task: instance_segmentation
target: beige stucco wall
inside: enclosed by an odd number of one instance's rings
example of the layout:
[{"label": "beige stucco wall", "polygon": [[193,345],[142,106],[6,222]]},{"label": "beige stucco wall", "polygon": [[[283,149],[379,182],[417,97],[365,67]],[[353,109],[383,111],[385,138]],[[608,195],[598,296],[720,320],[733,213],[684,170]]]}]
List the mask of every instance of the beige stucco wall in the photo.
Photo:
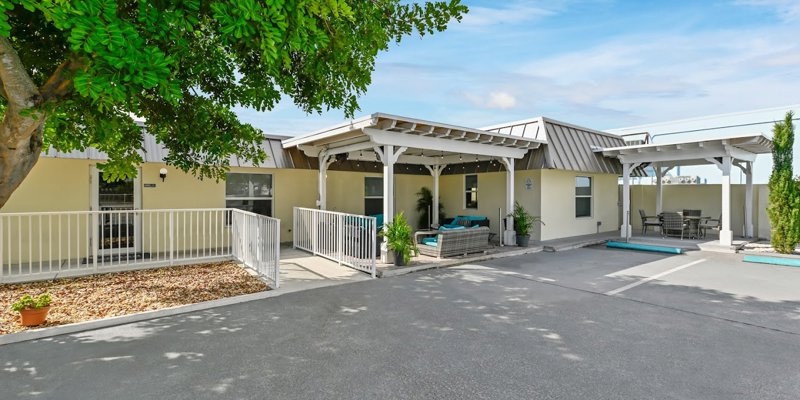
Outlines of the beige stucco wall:
[{"label": "beige stucco wall", "polygon": [[500,217],[500,208],[506,213],[505,201],[506,189],[506,172],[489,172],[487,173],[478,173],[478,188],[477,195],[478,209],[468,209],[464,207],[465,197],[465,174],[447,175],[440,177],[440,196],[444,206],[444,211],[448,220],[458,215],[484,216],[489,218],[491,232],[500,233],[502,228]]},{"label": "beige stucco wall", "polygon": [[[663,211],[680,211],[684,209],[700,209],[703,216],[718,218],[721,214],[721,184],[681,185],[663,185]],[[634,233],[641,229],[641,220],[638,210],[643,208],[647,215],[655,215],[656,185],[631,185],[631,221],[634,228]],[[765,238],[769,237],[770,226],[766,211],[768,192],[766,185],[755,185],[753,206],[754,214],[753,224],[758,237]],[[745,185],[735,184],[731,186],[731,224],[734,235],[742,236],[744,232],[745,198]]]},{"label": "beige stucco wall", "polygon": [[6,213],[17,212],[70,211],[88,211],[90,206],[90,184],[89,180],[91,161],[85,160],[41,158],[15,192],[0,212]]},{"label": "beige stucco wall", "polygon": [[[616,175],[610,174],[590,174],[572,171],[554,170],[542,170],[540,187],[541,193],[541,206],[540,213],[546,225],[541,228],[540,240],[546,240],[597,233],[600,221],[599,231],[604,232],[618,230],[618,179]],[[592,215],[588,217],[575,218],[575,179],[578,175],[592,177]]]},{"label": "beige stucco wall", "polygon": [[[328,171],[327,178],[327,210],[364,215],[364,177],[382,177],[382,173],[371,173],[336,171]],[[432,176],[420,175],[395,174],[395,208],[397,212],[403,211],[410,224],[417,230],[419,214],[416,210],[417,192],[424,186],[432,190],[433,184]],[[316,199],[316,186],[313,190],[314,199]]]}]

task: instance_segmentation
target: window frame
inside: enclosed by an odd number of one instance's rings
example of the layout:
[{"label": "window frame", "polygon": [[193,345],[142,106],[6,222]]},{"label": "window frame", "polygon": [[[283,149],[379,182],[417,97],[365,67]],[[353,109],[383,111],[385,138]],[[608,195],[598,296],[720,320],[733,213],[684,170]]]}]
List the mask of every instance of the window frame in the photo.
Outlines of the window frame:
[{"label": "window frame", "polygon": [[[479,181],[478,174],[465,174],[462,181],[463,185],[462,195],[463,193],[462,202],[463,209],[478,209],[479,205],[478,197],[479,189]],[[475,176],[475,186],[473,191],[467,187],[467,177]],[[467,202],[467,194],[474,194],[474,206],[470,206]]]},{"label": "window frame", "polygon": [[[367,205],[366,207],[367,200],[373,200],[380,199],[382,204],[385,195],[383,186],[383,176],[364,176],[364,194],[363,198],[364,210],[364,215],[369,215],[367,212]],[[370,195],[367,194],[367,184],[368,180],[376,180],[380,181],[381,194],[380,196]],[[381,205],[381,213],[383,212]]]},{"label": "window frame", "polygon": [[228,201],[258,201],[269,200],[270,204],[269,217],[274,217],[275,207],[275,185],[274,174],[270,173],[252,172],[228,172],[226,175],[226,183],[230,176],[231,175],[245,175],[256,176],[254,175],[269,176],[270,181],[269,194],[268,196],[260,195],[256,196],[254,193],[254,186],[251,179],[248,178],[248,196],[232,195],[228,195],[227,184],[226,185],[224,200],[225,202],[225,208],[237,208],[228,206]]},{"label": "window frame", "polygon": [[[574,206],[574,215],[576,219],[590,219],[594,216],[593,209],[594,201],[593,203],[594,192],[593,177],[589,176],[579,175],[575,176],[574,187],[574,199],[575,197]],[[580,216],[578,215],[578,211],[577,200],[580,198],[589,198],[589,214]],[[578,180],[582,178],[588,179],[589,183],[589,194],[578,194]]]}]

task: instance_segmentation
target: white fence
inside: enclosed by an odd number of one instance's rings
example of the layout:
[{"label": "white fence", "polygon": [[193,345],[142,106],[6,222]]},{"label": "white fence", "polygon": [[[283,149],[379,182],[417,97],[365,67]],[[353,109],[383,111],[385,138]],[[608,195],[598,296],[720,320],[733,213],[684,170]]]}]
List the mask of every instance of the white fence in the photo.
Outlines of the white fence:
[{"label": "white fence", "polygon": [[163,209],[159,210],[118,210],[0,214],[0,282],[20,282],[164,266],[182,265],[214,261],[237,260],[268,278],[277,288],[278,280],[280,220],[235,209]]},{"label": "white fence", "polygon": [[376,218],[359,215],[295,207],[293,214],[293,247],[298,248],[365,272],[370,273],[374,278],[376,273],[377,233],[377,223]]}]

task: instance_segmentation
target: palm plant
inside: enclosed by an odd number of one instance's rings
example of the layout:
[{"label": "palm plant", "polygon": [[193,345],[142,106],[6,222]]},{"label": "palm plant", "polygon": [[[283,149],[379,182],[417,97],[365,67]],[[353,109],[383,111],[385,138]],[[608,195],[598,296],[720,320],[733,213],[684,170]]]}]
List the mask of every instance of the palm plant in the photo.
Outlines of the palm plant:
[{"label": "palm plant", "polygon": [[[527,243],[527,239],[529,238],[531,229],[534,223],[538,222],[545,226],[544,221],[538,216],[533,216],[524,209],[519,202],[515,202],[514,209],[510,215],[514,221],[514,229],[518,238],[517,243]],[[522,240],[519,238],[525,238]]]},{"label": "palm plant", "polygon": [[[416,211],[419,213],[418,227],[423,228],[429,227],[429,221],[434,220],[429,217],[429,210],[431,210],[433,205],[433,195],[431,190],[427,187],[423,187],[416,193],[417,197]],[[441,201],[439,203],[439,212],[440,220],[444,220],[445,216],[443,211],[444,207]]]},{"label": "palm plant", "polygon": [[391,222],[384,224],[384,228],[379,234],[386,242],[388,249],[394,251],[396,257],[395,261],[396,265],[403,265],[407,264],[412,256],[416,256],[419,252],[418,248],[414,242],[412,235],[412,229],[404,216],[404,212],[399,212]]}]

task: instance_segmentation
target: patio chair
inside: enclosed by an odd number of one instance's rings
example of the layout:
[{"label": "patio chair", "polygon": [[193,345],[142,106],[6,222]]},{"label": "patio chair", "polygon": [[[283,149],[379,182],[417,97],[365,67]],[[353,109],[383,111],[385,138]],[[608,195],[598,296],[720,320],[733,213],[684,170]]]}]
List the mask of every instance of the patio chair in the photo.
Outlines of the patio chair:
[{"label": "patio chair", "polygon": [[669,236],[667,235],[679,236],[683,240],[684,232],[689,229],[689,225],[685,223],[682,216],[676,212],[664,212],[662,215],[663,222],[662,227],[662,236]]},{"label": "patio chair", "polygon": [[716,230],[720,230],[721,220],[721,214],[719,219],[715,219],[708,217],[701,219],[699,224],[700,236],[702,238],[706,238],[707,230],[711,229]]},{"label": "patio chair", "polygon": [[700,236],[699,230],[700,232],[699,224],[701,220],[702,211],[695,209],[684,209],[682,214],[684,221],[688,226],[693,238]]},{"label": "patio chair", "polygon": [[656,227],[661,227],[662,223],[657,216],[647,216],[643,209],[638,209],[639,213],[642,220],[642,234],[646,236],[647,227],[651,226]]}]

